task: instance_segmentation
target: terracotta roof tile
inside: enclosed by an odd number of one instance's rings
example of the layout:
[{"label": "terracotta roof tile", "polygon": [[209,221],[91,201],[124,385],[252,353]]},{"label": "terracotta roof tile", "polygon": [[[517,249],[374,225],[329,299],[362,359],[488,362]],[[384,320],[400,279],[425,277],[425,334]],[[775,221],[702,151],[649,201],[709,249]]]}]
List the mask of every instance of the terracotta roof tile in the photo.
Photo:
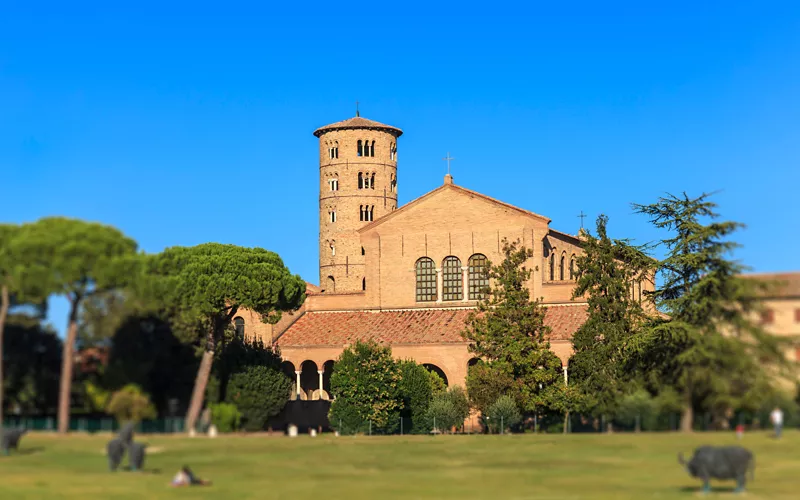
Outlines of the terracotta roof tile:
[{"label": "terracotta roof tile", "polygon": [[777,298],[800,297],[800,272],[783,272],[781,273],[756,273],[743,275],[743,277],[750,279],[756,279],[770,283],[770,287],[765,293],[765,297]]},{"label": "terracotta roof tile", "polygon": [[[461,332],[472,309],[420,309],[414,310],[335,312],[308,312],[296,321],[276,342],[281,346],[341,345],[371,340],[384,344],[423,344],[464,343]],[[569,340],[577,328],[587,319],[587,309],[586,305],[548,306],[545,321],[551,328],[550,340]]]},{"label": "terracotta roof tile", "polygon": [[349,119],[337,122],[321,127],[314,131],[314,135],[318,137],[323,133],[331,130],[340,129],[380,129],[391,133],[398,137],[403,133],[401,129],[375,121],[358,116]]}]

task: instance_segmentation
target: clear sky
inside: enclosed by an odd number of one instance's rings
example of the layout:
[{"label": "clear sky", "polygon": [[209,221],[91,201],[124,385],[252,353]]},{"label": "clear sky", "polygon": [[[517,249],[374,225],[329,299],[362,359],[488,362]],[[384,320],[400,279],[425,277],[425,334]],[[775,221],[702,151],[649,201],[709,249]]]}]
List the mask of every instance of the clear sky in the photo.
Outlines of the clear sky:
[{"label": "clear sky", "polygon": [[[447,169],[442,159],[449,150],[456,183],[552,218],[551,228],[576,234],[580,213],[609,215],[611,234],[644,243],[659,237],[643,217],[632,214],[630,202],[649,203],[664,193],[716,191],[722,216],[748,224],[737,237],[744,246],[735,256],[757,271],[800,270],[800,2],[663,2],[664,7],[641,6],[656,2],[555,2],[564,7],[502,4],[322,3],[301,2],[279,7],[222,2],[212,9],[195,2],[137,3],[126,5],[5,0],[0,15],[0,221],[21,222],[58,214],[117,225],[149,252],[212,241],[267,248],[278,252],[292,271],[315,283],[318,279],[318,152],[314,128],[353,116],[357,99],[363,116],[404,129],[399,144],[399,195],[401,205],[439,186]],[[64,303],[55,301],[50,316],[59,331],[67,321]]]}]

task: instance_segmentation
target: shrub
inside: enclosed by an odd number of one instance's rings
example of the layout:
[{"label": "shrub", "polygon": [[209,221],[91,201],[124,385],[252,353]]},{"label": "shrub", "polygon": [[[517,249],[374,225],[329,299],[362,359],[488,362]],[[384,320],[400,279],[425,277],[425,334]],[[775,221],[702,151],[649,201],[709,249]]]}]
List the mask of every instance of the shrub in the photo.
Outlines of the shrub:
[{"label": "shrub", "polygon": [[234,404],[226,403],[217,403],[209,405],[212,423],[216,426],[217,430],[224,433],[232,432],[238,429],[241,421],[241,414]]},{"label": "shrub", "polygon": [[521,421],[522,417],[515,401],[509,395],[502,395],[488,409],[487,414],[489,426],[494,432],[498,432],[502,429],[504,431],[517,425]]},{"label": "shrub", "polygon": [[514,381],[508,370],[502,369],[499,363],[490,363],[480,362],[469,368],[466,383],[471,405],[482,413],[486,413],[488,409],[500,396],[513,393]]},{"label": "shrub", "polygon": [[342,433],[354,433],[365,432],[371,425],[373,432],[391,432],[398,427],[400,412],[403,402],[400,390],[401,372],[399,364],[393,359],[389,348],[379,346],[376,342],[358,343],[344,350],[336,363],[336,367],[331,377],[331,391],[337,398],[332,402],[329,414],[331,425]]},{"label": "shrub", "polygon": [[[426,416],[433,395],[432,380],[427,369],[413,361],[409,360],[400,363],[401,378],[400,383],[400,391],[403,401],[403,408],[400,415],[404,420],[405,431],[418,434],[430,432]],[[441,380],[437,375],[437,379]]]},{"label": "shrub", "polygon": [[[617,417],[624,425],[634,425],[637,432],[641,430],[642,426],[649,428],[653,428],[654,419],[657,417],[658,405],[657,401],[651,396],[649,392],[643,389],[639,389],[625,396],[619,401],[617,412]],[[665,403],[667,402],[665,394]]]},{"label": "shrub", "polygon": [[428,370],[423,367],[427,373],[429,380],[429,382],[433,395],[446,391],[447,387],[443,379],[435,372],[431,370]]},{"label": "shrub", "polygon": [[469,416],[469,405],[464,391],[459,387],[453,387],[445,391],[436,394],[430,404],[428,411],[428,419],[430,428],[445,432],[448,431],[454,427],[459,428],[463,426],[464,420]]},{"label": "shrub", "polygon": [[258,431],[264,429],[269,418],[278,414],[285,406],[291,393],[291,382],[287,376],[274,367],[264,366],[247,366],[243,371],[233,374],[228,383],[227,394],[227,402],[234,404],[241,413],[241,420],[243,428],[248,431]]},{"label": "shrub", "polygon": [[129,384],[121,389],[113,393],[107,406],[106,411],[117,419],[118,422],[138,422],[144,419],[152,418],[156,418],[156,411],[154,406],[150,401],[149,396],[145,393],[136,384]]}]

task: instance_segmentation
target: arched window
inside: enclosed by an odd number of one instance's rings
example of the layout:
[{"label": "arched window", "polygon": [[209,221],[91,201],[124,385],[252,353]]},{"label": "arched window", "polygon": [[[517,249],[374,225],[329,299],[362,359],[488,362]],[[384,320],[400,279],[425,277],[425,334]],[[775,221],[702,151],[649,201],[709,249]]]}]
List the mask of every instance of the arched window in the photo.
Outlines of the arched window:
[{"label": "arched window", "polygon": [[328,180],[329,183],[330,191],[338,191],[338,178],[333,178]]},{"label": "arched window", "polygon": [[373,157],[375,156],[375,142],[374,139],[371,143],[370,148],[370,156]]},{"label": "arched window", "polygon": [[577,278],[577,271],[575,267],[576,262],[576,258],[575,254],[573,254],[570,259],[569,277],[571,281]]},{"label": "arched window", "polygon": [[437,300],[437,277],[434,263],[432,259],[425,257],[418,259],[415,265],[416,279],[416,302],[432,302]]},{"label": "arched window", "polygon": [[335,292],[335,280],[333,276],[328,276],[327,278],[326,287],[326,291],[329,292]]},{"label": "arched window", "polygon": [[489,273],[488,262],[486,256],[482,254],[473,254],[468,261],[468,276],[469,300],[482,300],[486,298],[489,284]]},{"label": "arched window", "polygon": [[331,256],[335,256],[335,246],[334,242],[330,242],[329,245],[331,252]]},{"label": "arched window", "polygon": [[335,141],[333,151],[334,149],[334,158],[337,158],[338,160],[338,141]]},{"label": "arched window", "polygon": [[364,180],[363,173],[359,172],[358,175],[358,189],[363,189],[364,187]]},{"label": "arched window", "polygon": [[244,338],[245,330],[245,320],[241,317],[235,317],[234,320],[235,333],[238,338]]},{"label": "arched window", "polygon": [[373,216],[374,212],[374,205],[368,207],[367,216],[367,221],[371,221],[370,222],[374,220]]},{"label": "arched window", "polygon": [[330,212],[329,210],[329,219],[331,223],[337,222],[336,221],[336,212],[335,210],[331,210]]},{"label": "arched window", "polygon": [[397,180],[394,174],[391,174],[390,181],[390,190],[393,194],[394,193],[396,192],[397,184]]},{"label": "arched window", "polygon": [[365,251],[364,247],[361,247],[361,254],[362,256],[365,255]]},{"label": "arched window", "polygon": [[357,156],[360,157],[363,155],[363,145],[361,140],[358,140],[357,145]]},{"label": "arched window", "polygon": [[564,253],[563,252],[560,260],[559,271],[559,280],[563,281],[565,278],[565,264],[566,254]]},{"label": "arched window", "polygon": [[366,277],[362,278],[362,291],[365,291],[366,289]]},{"label": "arched window", "polygon": [[554,282],[555,278],[555,254],[551,249],[550,253],[549,272],[549,280]]},{"label": "arched window", "polygon": [[443,301],[454,301],[463,299],[463,284],[461,262],[457,257],[449,256],[443,260]]},{"label": "arched window", "polygon": [[396,157],[397,151],[395,142],[390,145],[390,159],[392,160],[396,160]]},{"label": "arched window", "polygon": [[375,173],[372,173],[371,177],[370,178],[370,187],[371,189],[375,189]]}]

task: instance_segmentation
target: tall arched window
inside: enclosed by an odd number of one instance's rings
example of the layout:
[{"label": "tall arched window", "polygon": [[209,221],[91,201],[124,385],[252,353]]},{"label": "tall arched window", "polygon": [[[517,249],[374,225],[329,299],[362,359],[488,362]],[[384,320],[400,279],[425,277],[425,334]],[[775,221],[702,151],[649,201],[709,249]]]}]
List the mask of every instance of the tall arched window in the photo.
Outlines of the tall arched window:
[{"label": "tall arched window", "polygon": [[550,253],[549,272],[549,280],[554,282],[555,278],[555,254],[551,249]]},{"label": "tall arched window", "polygon": [[326,287],[325,291],[333,293],[334,291],[335,293],[335,280],[333,276],[328,276],[326,282]]},{"label": "tall arched window", "polygon": [[449,256],[443,260],[443,301],[454,301],[463,299],[463,284],[461,262],[457,257]]},{"label": "tall arched window", "polygon": [[240,338],[244,338],[245,328],[245,320],[241,317],[235,317],[234,320],[235,334]]},{"label": "tall arched window", "polygon": [[334,149],[334,158],[338,158],[338,141],[335,141],[333,151]]},{"label": "tall arched window", "polygon": [[371,177],[370,178],[370,187],[371,189],[375,189],[375,173],[372,173]]},{"label": "tall arched window", "polygon": [[469,258],[468,265],[468,296],[469,300],[481,300],[485,299],[489,284],[489,274],[488,262],[486,256],[482,254],[474,254]]},{"label": "tall arched window", "polygon": [[559,280],[563,281],[565,278],[565,264],[566,254],[562,253],[560,261],[559,270]]},{"label": "tall arched window", "polygon": [[363,145],[361,140],[358,140],[357,143],[357,156],[361,157],[363,154]]},{"label": "tall arched window", "polygon": [[370,148],[370,156],[373,157],[375,156],[375,142],[374,139],[371,143]]},{"label": "tall arched window", "polygon": [[416,302],[432,302],[437,300],[437,279],[435,266],[433,260],[424,256],[418,260],[415,265],[416,279]]},{"label": "tall arched window", "polygon": [[396,192],[397,184],[397,180],[395,176],[395,174],[391,174],[390,181],[390,190],[393,194],[394,193]]},{"label": "tall arched window", "polygon": [[366,289],[366,277],[362,278],[362,291],[365,291]]},{"label": "tall arched window", "polygon": [[358,189],[363,189],[364,187],[364,178],[363,173],[359,172],[358,175]]},{"label": "tall arched window", "polygon": [[570,259],[569,277],[571,281],[572,280],[576,279],[576,271],[575,266],[576,258],[575,254],[573,254]]}]

